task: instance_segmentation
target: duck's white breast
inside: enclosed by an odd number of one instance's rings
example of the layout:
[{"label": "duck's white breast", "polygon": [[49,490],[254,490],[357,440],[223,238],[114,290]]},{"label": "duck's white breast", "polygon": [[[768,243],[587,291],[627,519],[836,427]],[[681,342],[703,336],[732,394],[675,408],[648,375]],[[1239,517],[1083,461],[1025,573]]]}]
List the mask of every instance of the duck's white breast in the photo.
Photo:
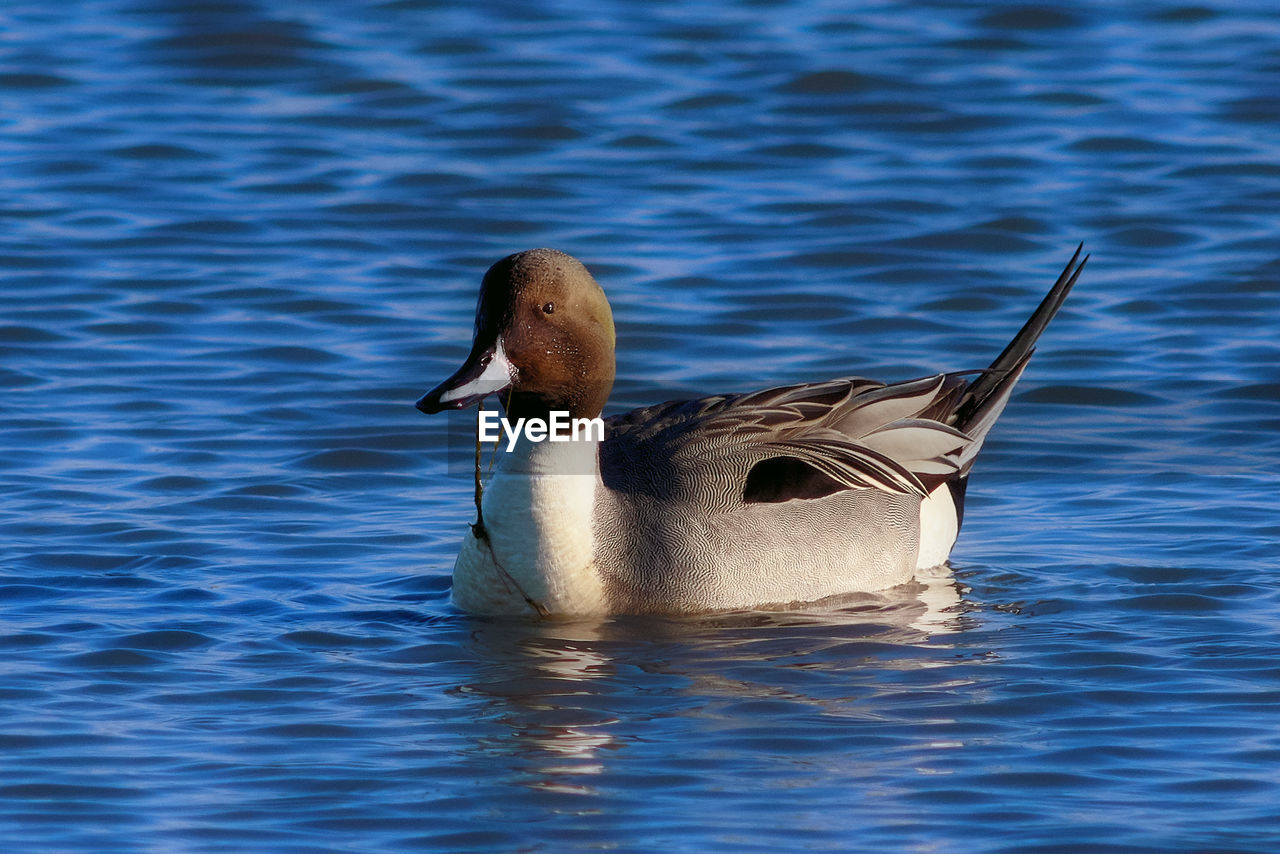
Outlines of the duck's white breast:
[{"label": "duck's white breast", "polygon": [[602,488],[595,463],[596,444],[588,442],[532,443],[522,440],[512,452],[498,451],[504,455],[482,499],[486,540],[467,532],[455,566],[453,586],[454,602],[467,611],[490,614],[529,614],[543,612],[560,616],[600,614],[609,610],[596,563],[592,516],[597,489]]}]

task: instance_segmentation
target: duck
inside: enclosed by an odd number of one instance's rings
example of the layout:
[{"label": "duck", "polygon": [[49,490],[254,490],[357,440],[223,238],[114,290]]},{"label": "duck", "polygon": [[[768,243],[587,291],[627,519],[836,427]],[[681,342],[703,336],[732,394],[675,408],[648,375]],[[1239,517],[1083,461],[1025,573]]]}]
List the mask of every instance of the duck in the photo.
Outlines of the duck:
[{"label": "duck", "polygon": [[[693,614],[793,607],[847,594],[874,593],[911,582],[917,572],[946,564],[961,527],[966,489],[978,453],[1026,368],[1042,332],[1060,309],[1088,260],[1081,244],[1030,318],[988,367],[887,383],[854,376],[662,403],[603,418],[616,373],[614,317],[604,291],[582,261],[556,249],[519,251],[494,263],[482,277],[470,352],[458,370],[415,402],[426,415],[499,400],[509,441],[495,445],[496,463],[481,495],[478,470],[476,519],[464,533],[452,576],[452,600],[462,611],[485,616],[566,619],[635,614]],[[546,425],[571,424],[575,432],[548,435]]]}]

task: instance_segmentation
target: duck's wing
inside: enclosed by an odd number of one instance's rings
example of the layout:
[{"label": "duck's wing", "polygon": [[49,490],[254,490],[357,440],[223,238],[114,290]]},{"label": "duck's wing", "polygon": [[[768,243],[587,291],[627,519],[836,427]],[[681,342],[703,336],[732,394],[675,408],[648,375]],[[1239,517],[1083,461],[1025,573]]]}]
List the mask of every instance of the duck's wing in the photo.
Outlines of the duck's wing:
[{"label": "duck's wing", "polygon": [[680,501],[719,506],[816,498],[849,489],[869,489],[921,497],[958,472],[960,453],[971,443],[966,435],[945,423],[922,416],[925,411],[958,394],[965,381],[955,376],[944,375],[890,385],[855,377],[768,389],[748,394],[719,396],[667,403],[607,419],[607,440],[602,449],[602,471],[609,486]]}]

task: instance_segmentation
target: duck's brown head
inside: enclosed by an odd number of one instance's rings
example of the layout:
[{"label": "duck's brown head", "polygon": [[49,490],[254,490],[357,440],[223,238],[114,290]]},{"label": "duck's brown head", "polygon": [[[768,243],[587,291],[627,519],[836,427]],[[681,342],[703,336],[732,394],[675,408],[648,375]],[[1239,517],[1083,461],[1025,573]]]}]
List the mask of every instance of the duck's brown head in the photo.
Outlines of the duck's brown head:
[{"label": "duck's brown head", "polygon": [[474,338],[470,354],[459,371],[417,401],[417,408],[429,414],[468,406],[489,395],[498,395],[511,417],[547,417],[552,410],[568,411],[572,417],[596,417],[601,413],[613,383],[615,372],[615,334],[610,308],[603,291],[582,263],[567,254],[551,249],[534,249],[510,255],[493,265],[484,276],[477,308]]}]

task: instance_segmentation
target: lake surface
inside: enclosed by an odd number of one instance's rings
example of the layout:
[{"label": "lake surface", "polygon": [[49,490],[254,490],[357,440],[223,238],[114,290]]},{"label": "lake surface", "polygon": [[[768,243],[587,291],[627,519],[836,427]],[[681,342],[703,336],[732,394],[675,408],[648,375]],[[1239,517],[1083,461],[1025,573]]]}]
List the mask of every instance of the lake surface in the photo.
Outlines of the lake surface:
[{"label": "lake surface", "polygon": [[[0,6],[0,703],[0,839],[19,852],[708,851],[1280,851],[1280,7],[1267,3],[707,2],[130,2],[16,3]],[[805,612],[535,625],[468,618],[449,604],[450,567],[471,510],[471,482],[447,418],[424,418],[411,405],[465,356],[479,275],[505,253],[550,244],[584,259],[610,294],[619,329],[619,378],[610,412],[683,395],[857,374],[892,380],[986,365],[1027,316],[1081,239],[1094,257],[979,461],[952,570],[908,588]]]}]

